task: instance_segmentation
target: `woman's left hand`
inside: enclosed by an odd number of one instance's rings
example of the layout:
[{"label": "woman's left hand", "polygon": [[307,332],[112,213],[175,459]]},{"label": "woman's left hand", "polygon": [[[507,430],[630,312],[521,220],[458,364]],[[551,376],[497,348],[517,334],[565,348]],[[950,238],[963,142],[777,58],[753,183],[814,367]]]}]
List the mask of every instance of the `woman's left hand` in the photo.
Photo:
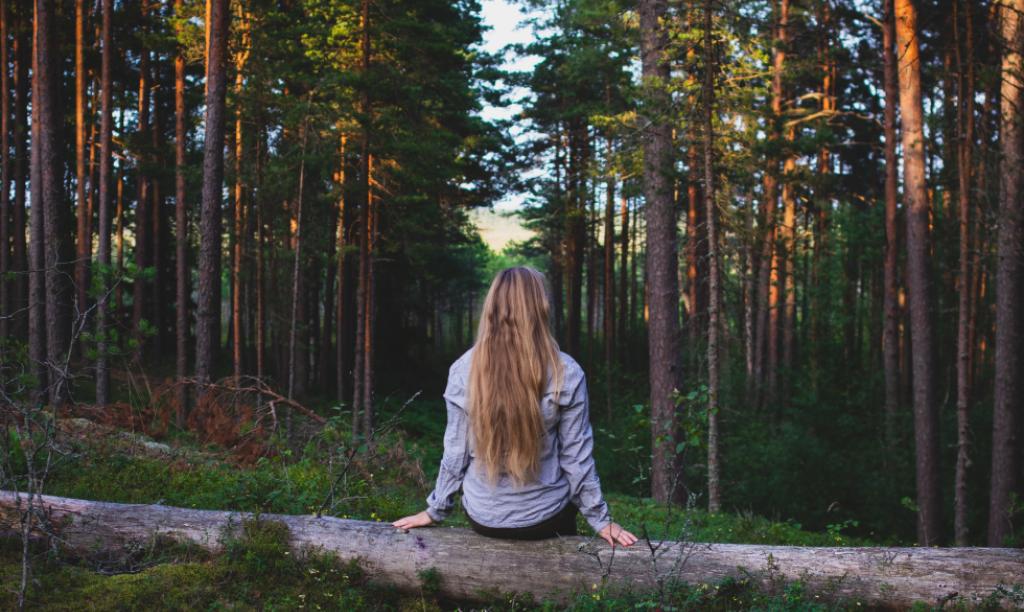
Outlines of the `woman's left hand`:
[{"label": "woman's left hand", "polygon": [[427,526],[433,523],[433,520],[426,511],[422,511],[416,514],[402,518],[393,522],[392,525],[400,529],[410,529]]}]

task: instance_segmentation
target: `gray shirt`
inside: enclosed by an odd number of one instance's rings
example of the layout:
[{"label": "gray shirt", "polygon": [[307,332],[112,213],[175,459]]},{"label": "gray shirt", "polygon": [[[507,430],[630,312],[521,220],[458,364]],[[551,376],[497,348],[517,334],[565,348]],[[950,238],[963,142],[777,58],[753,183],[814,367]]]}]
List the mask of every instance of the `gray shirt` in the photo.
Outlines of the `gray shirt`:
[{"label": "gray shirt", "polygon": [[447,408],[447,425],[444,437],[444,450],[435,489],[427,498],[428,513],[434,521],[444,520],[454,507],[454,496],[461,486],[463,508],[476,522],[487,527],[512,528],[534,525],[554,516],[571,501],[578,507],[586,520],[595,531],[599,531],[611,522],[608,506],[603,498],[592,454],[593,434],[589,419],[589,400],[584,372],[577,362],[567,354],[560,353],[564,371],[562,389],[555,391],[551,375],[540,405],[546,433],[540,456],[540,467],[537,480],[518,487],[507,474],[500,474],[495,485],[489,482],[479,465],[475,463],[467,410],[467,385],[472,352],[471,348],[451,365],[444,397]]}]

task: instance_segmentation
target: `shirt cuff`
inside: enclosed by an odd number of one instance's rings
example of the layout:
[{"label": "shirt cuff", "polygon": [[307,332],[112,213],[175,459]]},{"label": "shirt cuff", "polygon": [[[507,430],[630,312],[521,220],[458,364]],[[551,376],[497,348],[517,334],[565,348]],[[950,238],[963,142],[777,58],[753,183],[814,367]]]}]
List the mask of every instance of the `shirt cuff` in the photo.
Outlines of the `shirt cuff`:
[{"label": "shirt cuff", "polygon": [[585,512],[584,517],[587,522],[596,533],[608,525],[613,522],[610,515],[609,509],[606,502],[601,504],[598,508]]},{"label": "shirt cuff", "polygon": [[446,511],[435,508],[431,506],[427,506],[426,512],[431,519],[436,522],[440,522],[449,516],[451,510]]}]

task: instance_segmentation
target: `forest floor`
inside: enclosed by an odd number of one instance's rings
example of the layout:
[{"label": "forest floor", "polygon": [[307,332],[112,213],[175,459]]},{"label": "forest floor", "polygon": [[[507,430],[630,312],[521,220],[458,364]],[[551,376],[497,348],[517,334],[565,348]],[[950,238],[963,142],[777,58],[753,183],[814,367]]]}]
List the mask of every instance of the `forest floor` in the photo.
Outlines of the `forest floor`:
[{"label": "forest floor", "polygon": [[[375,445],[353,445],[346,415],[329,416],[323,426],[296,415],[288,442],[265,426],[267,416],[240,406],[190,418],[190,428],[176,431],[165,419],[124,406],[101,413],[82,407],[57,422],[65,454],[48,480],[48,494],[127,503],[160,503],[173,506],[299,514],[318,511],[340,517],[387,521],[421,510],[436,471],[444,425],[435,402],[409,402],[382,412]],[[33,553],[33,583],[28,596],[33,608],[61,610],[186,609],[380,609],[425,610],[458,608],[460,603],[439,600],[426,577],[419,595],[396,594],[353,565],[325,556],[290,557],[282,534],[266,529],[247,532],[215,556],[181,547],[139,550],[118,559],[68,559],[42,547]],[[750,513],[709,513],[697,508],[675,509],[625,493],[607,494],[614,518],[629,530],[658,539],[746,543],[857,546],[872,543],[843,535],[841,525],[822,533],[809,532],[792,522],[771,521]],[[600,593],[580,594],[571,609],[832,609],[845,606],[823,594],[808,593],[799,582],[782,584],[768,592],[740,579],[623,599]],[[20,543],[9,540],[0,544],[0,608],[12,609],[20,575]],[[487,607],[498,610],[550,609],[554,606],[512,594],[497,597]],[[461,509],[440,528],[467,526]],[[239,414],[245,414],[231,428],[223,425]],[[581,533],[589,533],[581,518]]]}]

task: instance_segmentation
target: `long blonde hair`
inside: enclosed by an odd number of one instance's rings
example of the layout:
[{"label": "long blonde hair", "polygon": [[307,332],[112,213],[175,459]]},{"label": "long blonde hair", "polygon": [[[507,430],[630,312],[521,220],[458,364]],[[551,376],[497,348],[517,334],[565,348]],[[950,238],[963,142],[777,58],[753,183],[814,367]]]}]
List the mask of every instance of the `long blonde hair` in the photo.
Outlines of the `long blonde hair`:
[{"label": "long blonde hair", "polygon": [[540,405],[549,375],[553,377],[556,391],[560,388],[563,374],[559,348],[549,328],[549,306],[542,273],[528,267],[514,267],[500,271],[493,280],[484,303],[472,356],[469,376],[468,409],[477,460],[492,484],[503,469],[517,484],[532,482],[539,471],[539,457],[545,434]]}]

